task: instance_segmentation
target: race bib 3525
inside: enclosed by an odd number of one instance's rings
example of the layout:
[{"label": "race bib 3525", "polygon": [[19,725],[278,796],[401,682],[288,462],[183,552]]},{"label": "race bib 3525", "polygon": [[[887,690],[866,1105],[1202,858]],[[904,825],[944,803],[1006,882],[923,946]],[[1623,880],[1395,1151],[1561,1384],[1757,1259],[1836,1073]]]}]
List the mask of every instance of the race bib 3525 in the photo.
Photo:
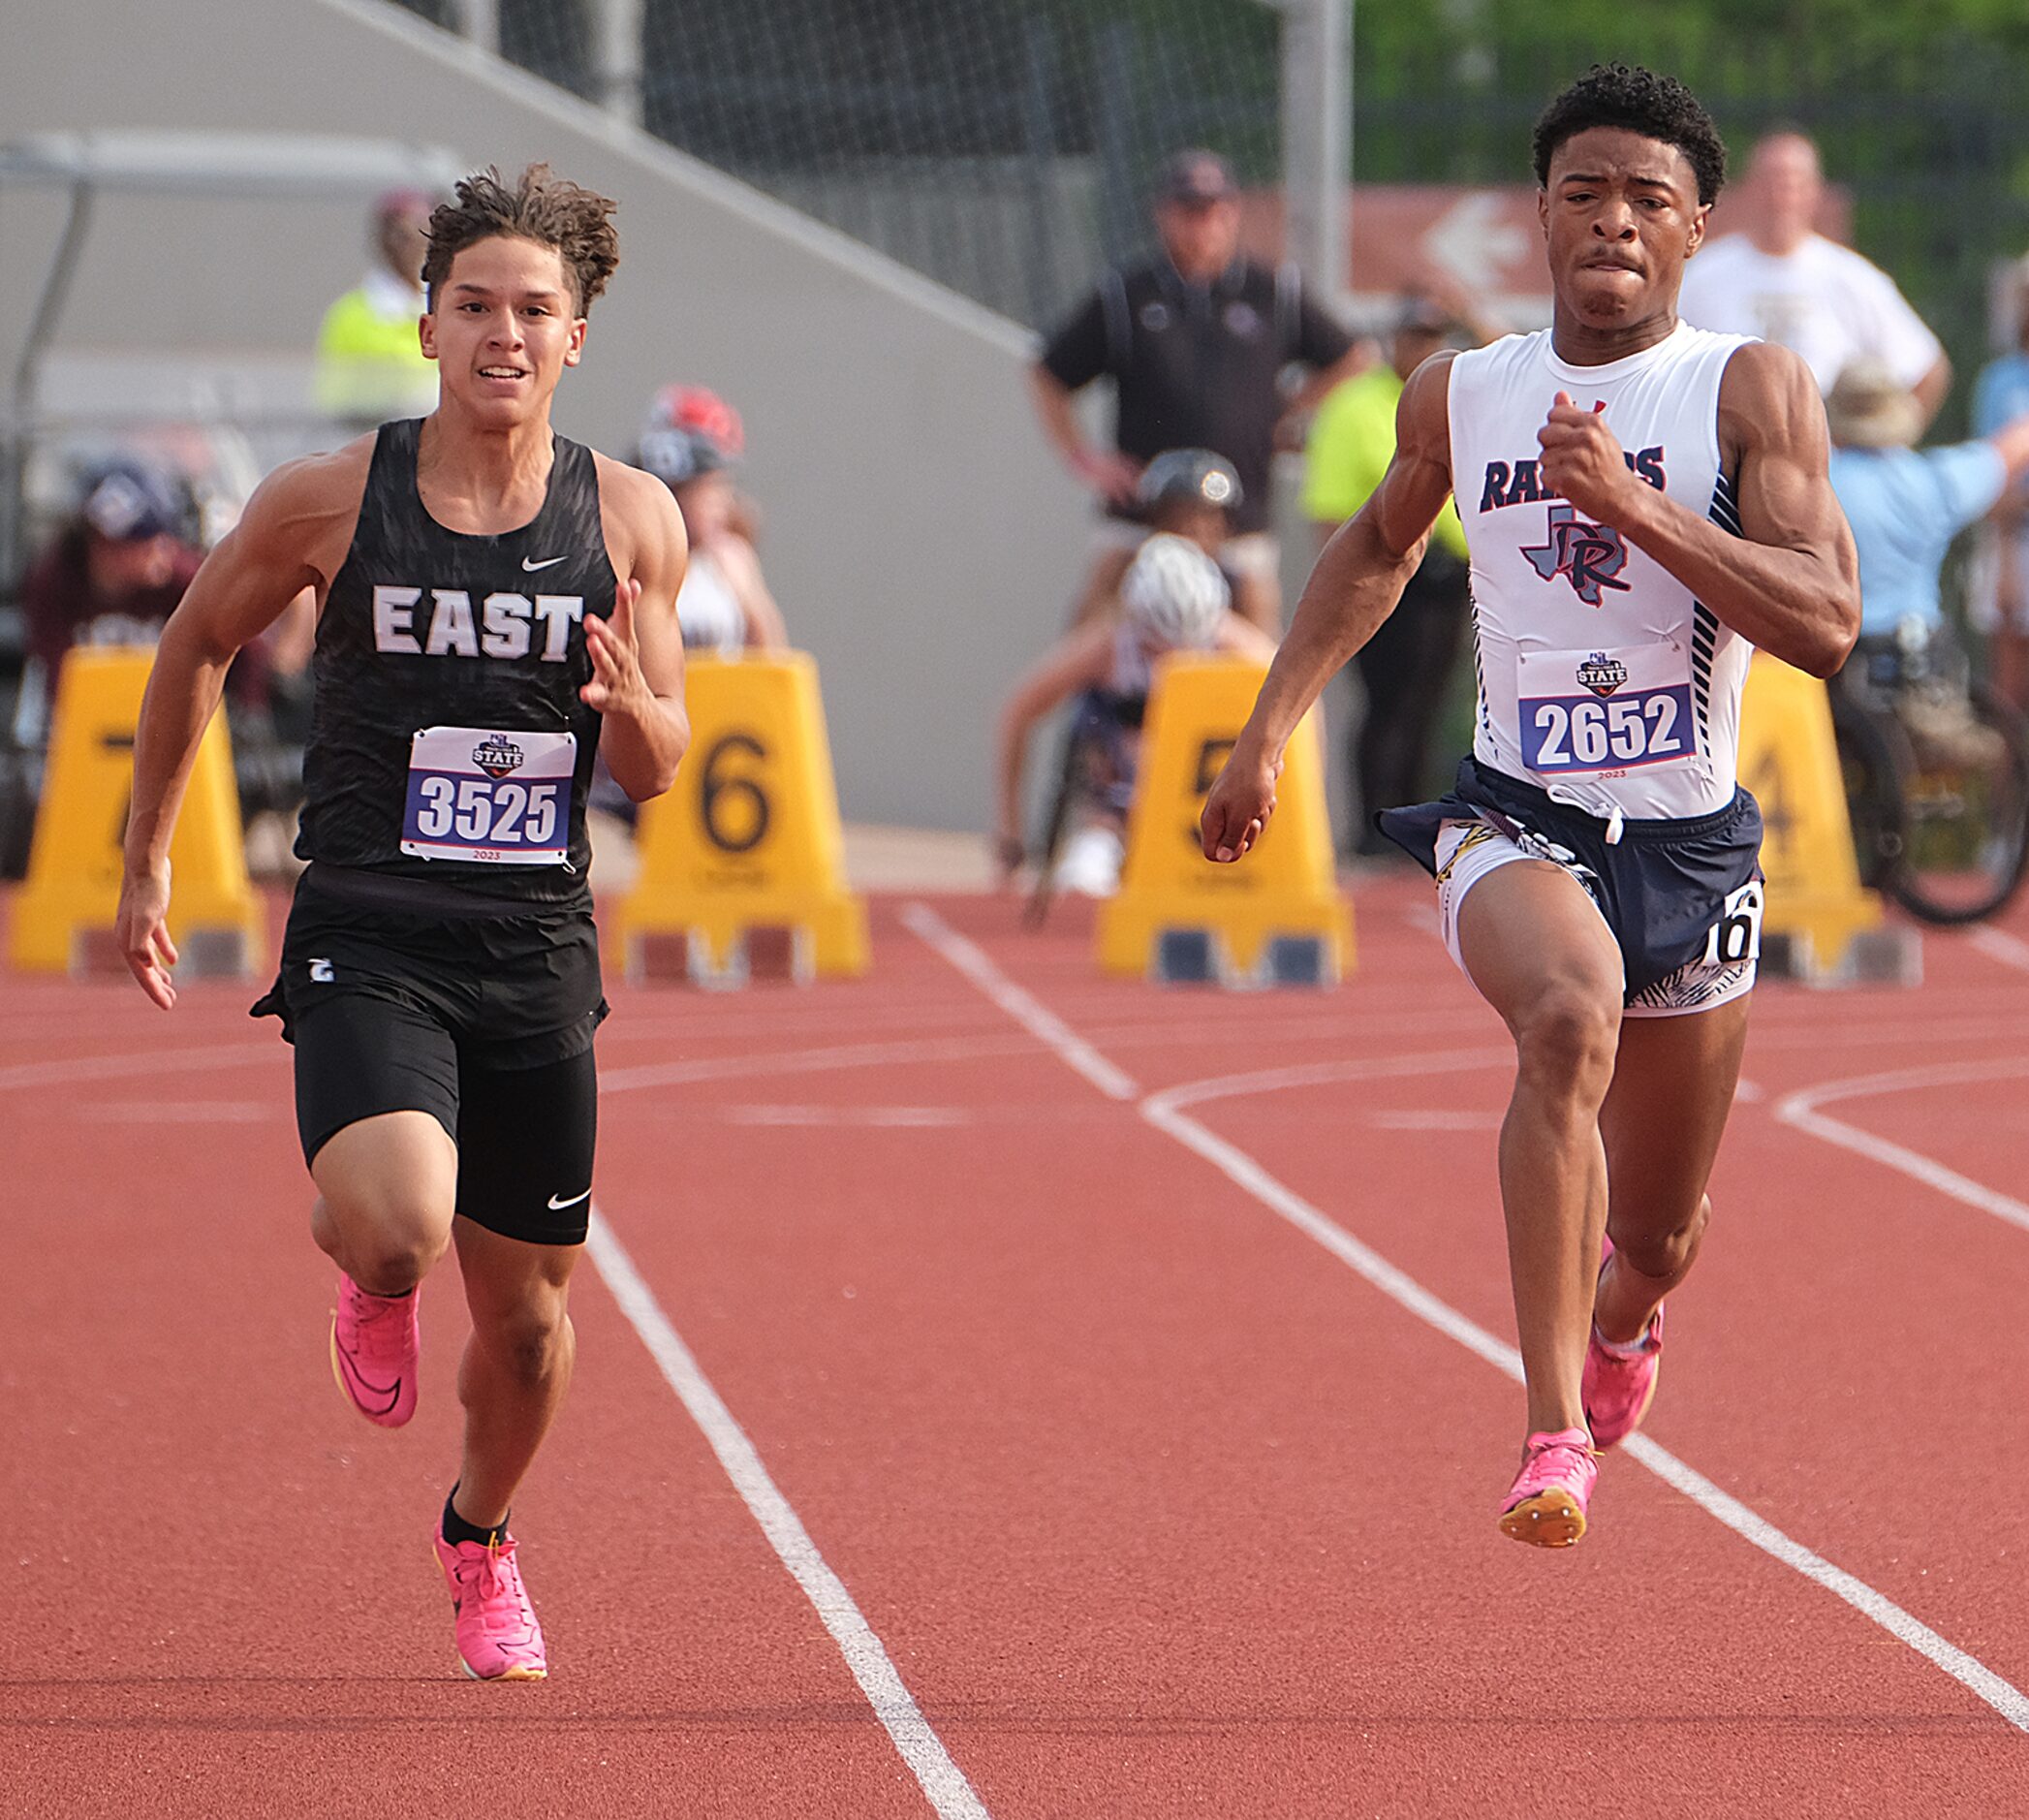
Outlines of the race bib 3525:
[{"label": "race bib 3525", "polygon": [[436,726],[417,732],[413,739],[400,850],[418,857],[505,864],[558,864],[567,861],[576,750],[576,736],[568,732],[518,732]]}]

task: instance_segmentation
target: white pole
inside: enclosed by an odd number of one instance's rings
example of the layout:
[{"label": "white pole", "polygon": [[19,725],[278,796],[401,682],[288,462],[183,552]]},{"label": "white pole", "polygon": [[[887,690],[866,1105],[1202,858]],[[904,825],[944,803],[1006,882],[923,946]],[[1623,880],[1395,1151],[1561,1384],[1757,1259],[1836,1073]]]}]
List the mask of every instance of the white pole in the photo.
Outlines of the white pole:
[{"label": "white pole", "polygon": [[1297,264],[1313,296],[1325,306],[1339,312],[1348,287],[1346,259],[1351,119],[1351,0],[1282,0],[1281,73],[1282,139],[1289,256]]},{"label": "white pole", "polygon": [[642,46],[644,16],[643,0],[595,0],[594,46],[599,97],[607,109],[631,124],[640,125],[642,118]]},{"label": "white pole", "polygon": [[462,13],[465,34],[474,47],[490,55],[498,55],[500,47],[499,20],[499,0],[464,0]]}]

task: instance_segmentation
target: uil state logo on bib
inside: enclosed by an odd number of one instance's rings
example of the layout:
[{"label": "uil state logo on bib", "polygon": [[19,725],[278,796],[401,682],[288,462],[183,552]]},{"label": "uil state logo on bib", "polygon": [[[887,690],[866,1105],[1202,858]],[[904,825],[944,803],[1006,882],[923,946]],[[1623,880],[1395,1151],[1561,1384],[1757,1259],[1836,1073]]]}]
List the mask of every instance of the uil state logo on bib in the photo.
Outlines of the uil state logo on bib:
[{"label": "uil state logo on bib", "polygon": [[501,734],[491,734],[473,750],[472,759],[478,769],[498,782],[521,768],[525,761],[525,755],[521,747]]},{"label": "uil state logo on bib", "polygon": [[1545,581],[1564,576],[1582,601],[1597,608],[1601,603],[1603,587],[1626,592],[1630,584],[1619,578],[1628,560],[1627,546],[1617,529],[1582,520],[1568,502],[1560,501],[1548,507],[1546,542],[1541,547],[1523,547],[1520,552]]},{"label": "uil state logo on bib", "polygon": [[1576,680],[1595,695],[1603,698],[1611,696],[1628,678],[1628,671],[1625,664],[1606,652],[1591,652],[1576,669]]}]

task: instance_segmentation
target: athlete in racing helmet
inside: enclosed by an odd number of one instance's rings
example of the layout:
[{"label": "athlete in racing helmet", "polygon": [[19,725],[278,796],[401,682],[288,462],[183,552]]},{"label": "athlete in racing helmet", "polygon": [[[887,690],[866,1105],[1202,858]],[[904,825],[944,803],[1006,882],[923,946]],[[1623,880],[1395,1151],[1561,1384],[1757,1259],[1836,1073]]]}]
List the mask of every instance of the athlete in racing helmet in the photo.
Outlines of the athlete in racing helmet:
[{"label": "athlete in racing helmet", "polygon": [[1145,540],[1122,581],[1120,594],[1126,622],[1142,645],[1158,651],[1210,648],[1231,608],[1231,583],[1214,560],[1199,545],[1173,533],[1159,532]]},{"label": "athlete in racing helmet", "polygon": [[781,612],[765,584],[757,552],[741,525],[740,501],[731,477],[745,449],[744,429],[736,410],[702,387],[671,385],[658,392],[643,423],[638,464],[669,485],[681,510],[690,540],[691,561],[675,605],[686,649],[733,656],[745,648],[781,649],[788,643]]},{"label": "athlete in racing helmet", "polygon": [[1107,780],[1090,819],[1109,839],[1113,864],[1064,882],[1098,895],[1107,891],[1085,879],[1116,876],[1124,811],[1132,784],[1138,736],[1157,659],[1177,650],[1216,650],[1268,661],[1274,645],[1260,630],[1232,610],[1230,581],[1200,543],[1167,530],[1146,538],[1121,583],[1122,613],[1075,628],[1017,683],[1003,709],[999,725],[996,851],[1004,874],[1013,873],[1026,854],[1021,832],[1022,778],[1029,736],[1036,723],[1068,698],[1078,696],[1078,739],[1097,759]]},{"label": "athlete in racing helmet", "polygon": [[1150,531],[1172,533],[1191,540],[1209,555],[1220,558],[1232,536],[1232,516],[1244,497],[1236,473],[1223,457],[1202,449],[1176,449],[1158,455],[1142,473],[1137,490],[1138,516]]},{"label": "athlete in racing helmet", "polygon": [[1137,502],[1145,516],[1163,504],[1190,498],[1228,514],[1237,509],[1244,497],[1238,475],[1231,463],[1211,451],[1193,448],[1170,450],[1158,455],[1143,471],[1137,485]]}]

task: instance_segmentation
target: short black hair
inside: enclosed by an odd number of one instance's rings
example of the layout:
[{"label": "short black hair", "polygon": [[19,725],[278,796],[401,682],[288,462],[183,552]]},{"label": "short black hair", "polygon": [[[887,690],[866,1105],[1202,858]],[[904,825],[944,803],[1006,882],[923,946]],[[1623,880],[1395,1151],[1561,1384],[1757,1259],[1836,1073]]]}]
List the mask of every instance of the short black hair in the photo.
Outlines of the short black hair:
[{"label": "short black hair", "polygon": [[1594,66],[1550,101],[1535,125],[1533,140],[1535,172],[1540,185],[1546,188],[1552,156],[1564,142],[1580,132],[1599,127],[1622,128],[1673,146],[1685,156],[1696,175],[1699,203],[1709,205],[1718,197],[1726,176],[1726,153],[1723,141],[1706,110],[1678,78],[1617,62]]}]

